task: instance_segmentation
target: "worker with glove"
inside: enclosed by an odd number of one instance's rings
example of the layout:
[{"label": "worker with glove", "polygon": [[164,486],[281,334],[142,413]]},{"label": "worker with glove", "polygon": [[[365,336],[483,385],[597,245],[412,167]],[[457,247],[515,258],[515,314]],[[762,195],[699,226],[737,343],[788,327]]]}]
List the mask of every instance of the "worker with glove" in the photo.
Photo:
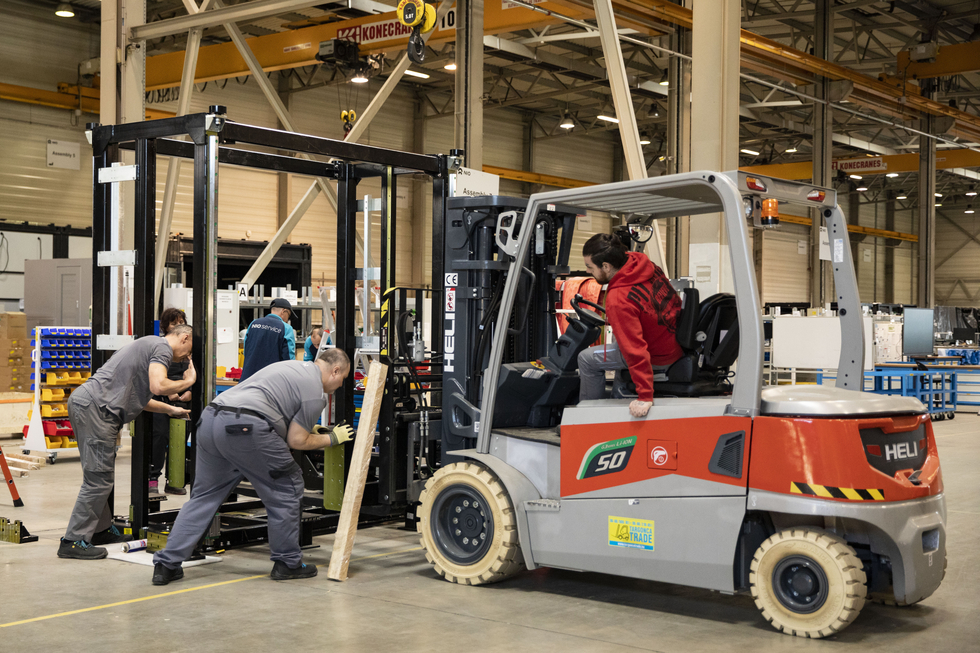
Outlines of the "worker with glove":
[{"label": "worker with glove", "polygon": [[282,361],[265,367],[245,381],[221,394],[204,410],[197,432],[196,474],[189,501],[182,508],[168,537],[166,548],[154,555],[153,585],[164,585],[183,577],[182,562],[189,558],[220,506],[243,479],[250,481],[267,510],[269,544],[274,565],[270,575],[276,581],[316,576],[316,566],[303,564],[299,536],[301,508],[304,486],[301,470],[289,450],[310,450],[339,445],[354,438],[353,428],[342,424],[331,429],[315,425],[326,404],[326,395],[339,388],[350,371],[350,361],[345,352],[338,349],[322,350],[314,362]]}]

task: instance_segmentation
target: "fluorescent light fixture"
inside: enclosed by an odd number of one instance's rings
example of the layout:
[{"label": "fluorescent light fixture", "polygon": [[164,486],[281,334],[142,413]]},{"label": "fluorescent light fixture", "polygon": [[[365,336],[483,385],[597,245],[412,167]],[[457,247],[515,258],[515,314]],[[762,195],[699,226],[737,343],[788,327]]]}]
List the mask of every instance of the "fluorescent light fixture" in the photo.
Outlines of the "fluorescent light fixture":
[{"label": "fluorescent light fixture", "polygon": [[868,189],[868,188],[864,186],[860,186],[856,188],[856,191],[861,192],[867,191]]},{"label": "fluorescent light fixture", "polygon": [[613,123],[619,123],[619,119],[614,117],[602,115],[598,115],[596,119],[600,120]]},{"label": "fluorescent light fixture", "polygon": [[444,67],[445,70],[454,71],[457,69],[456,63],[454,62],[449,62],[451,63],[447,63]]},{"label": "fluorescent light fixture", "polygon": [[759,152],[747,149],[741,149],[740,152],[743,153],[755,156],[759,156]]},{"label": "fluorescent light fixture", "polygon": [[907,198],[907,196],[905,195],[901,195],[896,197],[897,200],[906,200]]},{"label": "fluorescent light fixture", "polygon": [[60,3],[55,12],[56,16],[61,17],[69,18],[76,16],[70,4],[68,3]]},{"label": "fluorescent light fixture", "polygon": [[358,72],[352,77],[350,81],[353,83],[360,84],[367,83],[368,79],[362,72]]},{"label": "fluorescent light fixture", "polygon": [[403,74],[423,79],[427,79],[430,78],[430,75],[425,73],[419,72],[413,70],[407,69]]},{"label": "fluorescent light fixture", "polygon": [[897,173],[891,172],[893,173],[886,173],[886,177],[890,178],[894,178],[899,176],[899,174]]},{"label": "fluorescent light fixture", "polygon": [[935,197],[940,198],[944,195],[941,193],[936,192],[935,195]]},{"label": "fluorescent light fixture", "polygon": [[863,179],[861,175],[852,174],[848,176],[852,179],[859,180]]},{"label": "fluorescent light fixture", "polygon": [[797,148],[793,147],[795,148],[790,148],[785,150],[785,153],[795,153],[797,152]]}]

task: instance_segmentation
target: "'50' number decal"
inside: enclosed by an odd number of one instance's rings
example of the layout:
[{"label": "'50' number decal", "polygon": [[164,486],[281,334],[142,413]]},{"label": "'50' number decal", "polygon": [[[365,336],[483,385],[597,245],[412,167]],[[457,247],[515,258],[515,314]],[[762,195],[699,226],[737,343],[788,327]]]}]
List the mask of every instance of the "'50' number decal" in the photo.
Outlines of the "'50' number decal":
[{"label": "'50' number decal", "polygon": [[622,438],[594,445],[584,454],[577,476],[579,480],[622,471],[627,466],[637,439],[634,435],[633,437]]}]

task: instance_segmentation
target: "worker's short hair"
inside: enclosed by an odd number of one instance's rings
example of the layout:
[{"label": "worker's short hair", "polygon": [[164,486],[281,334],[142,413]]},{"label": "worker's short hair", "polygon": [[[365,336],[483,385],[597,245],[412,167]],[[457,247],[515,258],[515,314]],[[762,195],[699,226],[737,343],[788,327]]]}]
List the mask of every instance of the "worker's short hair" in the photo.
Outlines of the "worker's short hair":
[{"label": "worker's short hair", "polygon": [[615,269],[620,269],[625,265],[628,259],[627,250],[622,241],[615,235],[603,233],[598,233],[588,239],[583,247],[583,256],[588,256],[594,265],[600,267],[607,262]]},{"label": "worker's short hair", "polygon": [[312,336],[322,335],[322,331],[324,331],[320,328],[314,328],[311,333]]},{"label": "worker's short hair", "polygon": [[184,324],[173,326],[168,335],[180,336],[185,334],[192,335],[193,333],[193,329],[190,325]]},{"label": "worker's short hair", "polygon": [[344,350],[336,348],[329,348],[327,349],[322,349],[318,354],[316,360],[326,362],[329,366],[342,365],[346,367],[350,367],[350,359]]}]

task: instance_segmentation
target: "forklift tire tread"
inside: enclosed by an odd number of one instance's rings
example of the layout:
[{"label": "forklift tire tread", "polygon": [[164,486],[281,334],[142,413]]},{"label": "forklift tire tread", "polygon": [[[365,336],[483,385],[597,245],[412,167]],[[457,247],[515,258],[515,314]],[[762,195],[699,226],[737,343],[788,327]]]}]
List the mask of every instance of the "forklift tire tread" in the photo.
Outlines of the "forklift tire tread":
[{"label": "forklift tire tread", "polygon": [[[839,537],[821,529],[805,527],[796,527],[777,532],[760,545],[753,558],[750,571],[750,587],[752,596],[765,619],[776,629],[795,636],[810,638],[820,638],[832,635],[844,629],[858,616],[866,601],[867,596],[866,575],[854,549]],[[823,586],[821,596],[814,593],[801,600],[799,610],[786,604],[793,602],[797,588]],[[803,569],[802,582],[798,584],[795,569]],[[808,600],[816,601],[814,609],[805,605]],[[783,590],[776,586],[781,583],[785,584]]]},{"label": "forklift tire tread", "polygon": [[[420,498],[418,530],[421,535],[421,543],[427,559],[438,573],[448,581],[460,584],[479,585],[501,581],[525,569],[517,531],[516,512],[507,491],[497,477],[484,466],[470,462],[459,462],[441,468],[427,482]],[[437,544],[431,510],[440,493],[459,485],[468,486],[483,496],[491,512],[493,530],[492,541],[485,554],[471,564],[461,565],[448,558]]]}]

